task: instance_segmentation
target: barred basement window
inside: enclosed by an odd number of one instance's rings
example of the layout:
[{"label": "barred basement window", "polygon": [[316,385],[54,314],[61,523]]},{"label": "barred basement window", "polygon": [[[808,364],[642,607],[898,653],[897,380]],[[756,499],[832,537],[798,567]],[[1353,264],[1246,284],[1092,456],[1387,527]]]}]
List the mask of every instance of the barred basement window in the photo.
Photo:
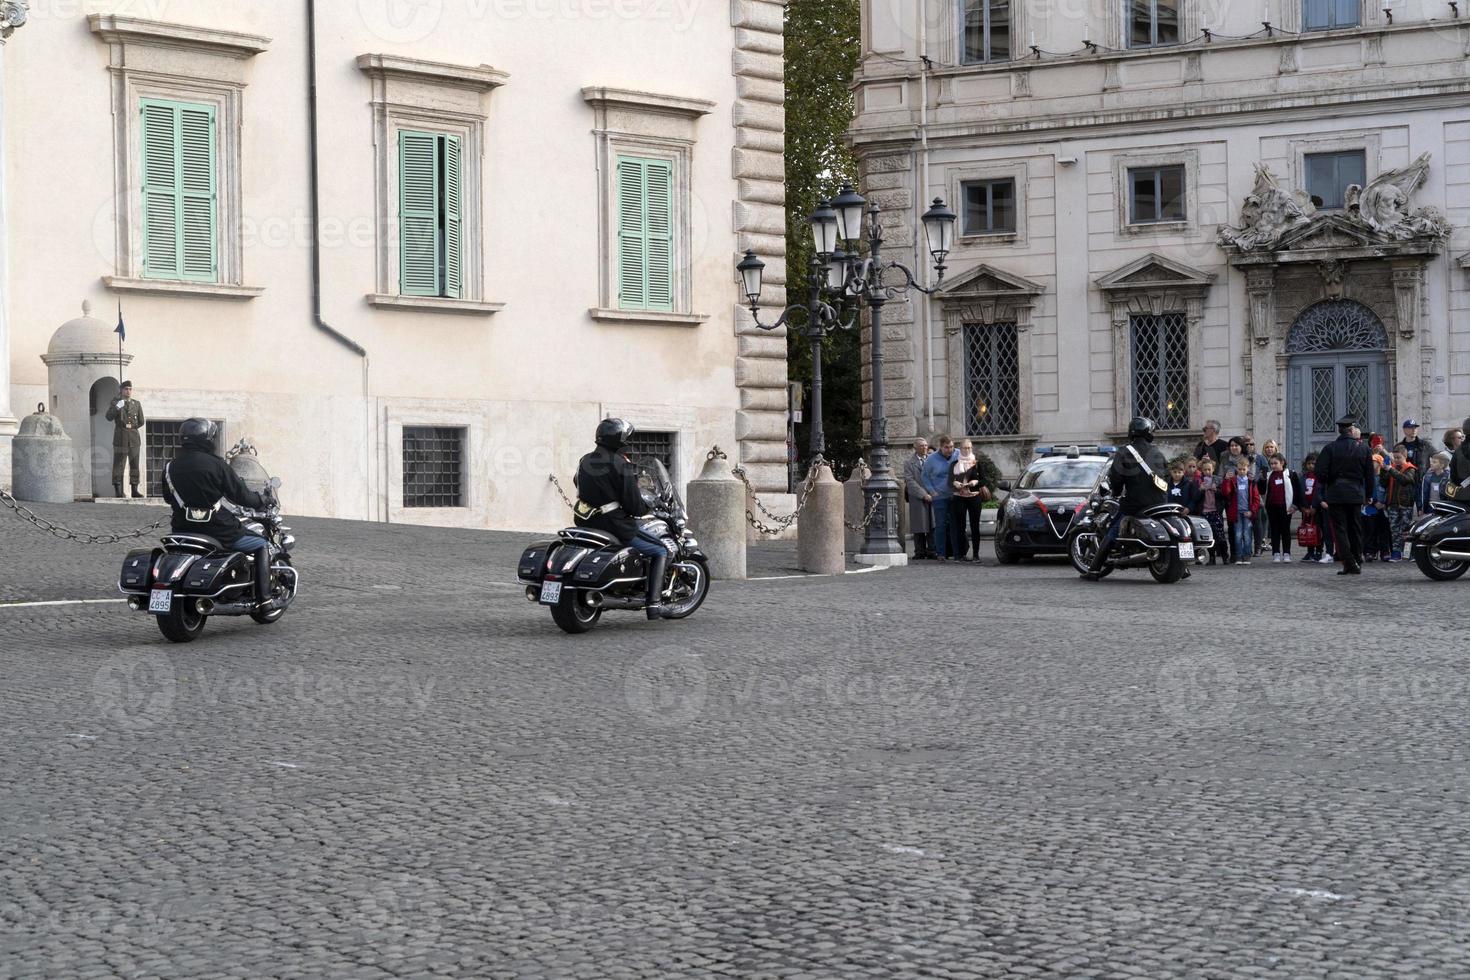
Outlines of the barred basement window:
[{"label": "barred basement window", "polygon": [[634,435],[625,446],[625,453],[636,465],[656,459],[662,462],[672,476],[674,468],[675,433],[662,431],[635,431]]},{"label": "barred basement window", "polygon": [[[151,497],[167,497],[163,483],[164,471],[166,466],[177,454],[181,447],[180,431],[183,420],[149,418],[144,425],[144,463],[147,480],[146,494]],[[216,451],[221,452],[224,447],[217,440]],[[215,423],[223,428],[222,420],[215,419]]]},{"label": "barred basement window", "polygon": [[1135,315],[1130,318],[1134,415],[1153,418],[1159,428],[1165,430],[1190,429],[1189,400],[1189,358],[1186,320],[1182,312],[1161,315]]},{"label": "barred basement window", "polygon": [[990,324],[964,324],[965,376],[965,389],[967,405],[965,434],[976,436],[1013,435],[1019,433],[1019,382],[1017,326],[1013,321]]},{"label": "barred basement window", "polygon": [[464,506],[463,497],[465,428],[452,427],[404,426],[403,434],[403,507],[408,508],[440,508]]}]

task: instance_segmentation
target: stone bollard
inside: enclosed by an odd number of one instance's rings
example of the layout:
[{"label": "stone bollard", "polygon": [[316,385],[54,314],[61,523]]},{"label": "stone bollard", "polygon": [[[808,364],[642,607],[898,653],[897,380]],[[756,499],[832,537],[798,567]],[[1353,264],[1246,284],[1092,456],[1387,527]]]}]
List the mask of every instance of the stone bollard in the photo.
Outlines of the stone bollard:
[{"label": "stone bollard", "polygon": [[708,456],[701,475],[687,484],[687,498],[690,524],[708,561],[711,578],[742,580],[747,577],[747,546],[744,487],[732,474],[726,457],[715,447]]},{"label": "stone bollard", "polygon": [[835,480],[828,465],[824,462],[819,465],[818,472],[803,506],[798,523],[798,567],[805,572],[827,575],[843,574],[845,570],[843,512],[843,486]]},{"label": "stone bollard", "polygon": [[21,419],[18,433],[13,440],[11,468],[12,493],[19,500],[53,503],[70,503],[74,500],[72,442],[66,434],[59,419],[49,414],[32,414]]},{"label": "stone bollard", "polygon": [[[845,525],[861,526],[870,504],[865,498],[862,485],[871,473],[864,459],[859,459],[854,467],[847,481],[843,484]],[[852,526],[845,526],[845,550],[852,555],[861,550],[865,536],[865,529],[854,530]]]}]

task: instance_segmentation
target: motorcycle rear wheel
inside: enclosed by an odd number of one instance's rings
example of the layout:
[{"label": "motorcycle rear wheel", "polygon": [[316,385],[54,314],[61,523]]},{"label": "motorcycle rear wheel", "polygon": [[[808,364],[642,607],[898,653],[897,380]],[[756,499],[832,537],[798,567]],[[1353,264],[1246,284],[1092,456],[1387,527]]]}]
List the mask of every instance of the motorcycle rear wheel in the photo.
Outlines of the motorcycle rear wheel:
[{"label": "motorcycle rear wheel", "polygon": [[564,590],[560,600],[550,608],[551,616],[558,627],[568,634],[579,635],[590,631],[598,623],[603,609],[587,604],[584,593],[577,590]]},{"label": "motorcycle rear wheel", "polygon": [[170,641],[176,643],[184,643],[193,641],[202,633],[208,617],[198,611],[197,599],[175,596],[175,601],[170,612],[155,617],[161,633]]},{"label": "motorcycle rear wheel", "polygon": [[1161,549],[1159,557],[1149,564],[1149,571],[1157,582],[1165,584],[1172,584],[1177,582],[1183,577],[1185,570],[1185,564],[1179,555],[1177,547],[1170,547]]},{"label": "motorcycle rear wheel", "polygon": [[1440,581],[1450,581],[1460,578],[1470,569],[1470,562],[1453,560],[1447,561],[1436,561],[1430,556],[1428,547],[1420,546],[1413,549],[1415,562],[1422,573],[1431,580]]}]

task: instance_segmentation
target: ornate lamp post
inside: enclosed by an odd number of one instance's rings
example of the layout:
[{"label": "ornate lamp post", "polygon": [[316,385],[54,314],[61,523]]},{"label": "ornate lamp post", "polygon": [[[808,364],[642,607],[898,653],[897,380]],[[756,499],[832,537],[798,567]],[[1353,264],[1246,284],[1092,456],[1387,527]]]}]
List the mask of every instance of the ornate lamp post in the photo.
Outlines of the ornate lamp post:
[{"label": "ornate lamp post", "polygon": [[[898,536],[898,485],[890,467],[885,415],[882,310],[886,303],[913,290],[927,295],[937,291],[944,278],[946,257],[952,246],[956,214],[938,197],[922,216],[928,249],[934,262],[935,284],[927,288],[919,285],[912,271],[901,263],[882,260],[883,232],[878,205],[869,203],[849,184],[845,184],[837,197],[820,205],[810,218],[818,257],[813,261],[808,323],[823,322],[826,329],[848,329],[857,322],[857,308],[846,323],[828,303],[819,304],[825,309],[814,320],[809,312],[819,303],[822,290],[837,297],[853,297],[866,302],[870,312],[872,401],[869,454],[870,476],[864,485],[864,499],[879,495],[878,509],[867,526],[864,544],[857,560],[868,564],[905,565],[907,555]],[[738,266],[753,316],[759,299],[761,262],[749,251]],[[814,410],[820,418],[820,401],[814,385]],[[818,267],[824,271],[825,283],[818,285]],[[792,307],[781,315],[784,322]],[[890,283],[895,273],[902,279]]]}]

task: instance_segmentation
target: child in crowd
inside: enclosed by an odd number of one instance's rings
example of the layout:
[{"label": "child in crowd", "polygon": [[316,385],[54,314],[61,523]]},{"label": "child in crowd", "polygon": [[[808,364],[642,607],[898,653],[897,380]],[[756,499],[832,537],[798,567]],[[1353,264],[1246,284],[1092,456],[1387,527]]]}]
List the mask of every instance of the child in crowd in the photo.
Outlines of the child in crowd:
[{"label": "child in crowd", "polygon": [[1261,509],[1260,493],[1256,481],[1251,477],[1247,461],[1242,459],[1237,467],[1227,470],[1224,488],[1226,511],[1234,545],[1235,565],[1248,565],[1254,552],[1254,522]]},{"label": "child in crowd", "polygon": [[1278,563],[1291,561],[1290,550],[1290,532],[1291,514],[1302,498],[1302,488],[1297,475],[1288,471],[1285,457],[1277,453],[1269,459],[1270,469],[1265,478],[1264,504],[1269,524],[1272,561]]},{"label": "child in crowd", "polygon": [[1443,492],[1444,486],[1448,479],[1448,469],[1451,459],[1451,453],[1442,451],[1430,456],[1429,471],[1423,475],[1420,486],[1419,503],[1420,511],[1427,513],[1432,503],[1445,499]]},{"label": "child in crowd", "polygon": [[1408,458],[1408,448],[1400,442],[1393,447],[1391,464],[1383,468],[1379,475],[1385,491],[1392,546],[1391,555],[1387,560],[1397,562],[1402,560],[1404,543],[1408,531],[1413,522],[1416,502],[1419,495],[1419,471]]},{"label": "child in crowd", "polygon": [[1387,514],[1387,486],[1381,477],[1387,464],[1384,456],[1379,453],[1373,455],[1373,483],[1371,503],[1365,506],[1363,512],[1363,532],[1365,561],[1390,560],[1392,547],[1390,527]]},{"label": "child in crowd", "polygon": [[1192,480],[1187,476],[1186,467],[1182,462],[1177,461],[1169,465],[1170,484],[1168,493],[1169,501],[1182,506],[1191,514],[1195,513],[1196,499],[1199,493],[1196,481]]},{"label": "child in crowd", "polygon": [[1214,536],[1214,545],[1209,556],[1209,565],[1215,565],[1217,553],[1222,564],[1228,563],[1229,559],[1230,542],[1222,516],[1223,509],[1221,482],[1215,475],[1215,463],[1207,457],[1200,460],[1198,466],[1200,475],[1198,501],[1199,515],[1205,518],[1210,525]]},{"label": "child in crowd", "polygon": [[1299,505],[1304,526],[1310,524],[1316,529],[1318,544],[1314,547],[1307,549],[1305,560],[1309,562],[1320,562],[1325,556],[1327,539],[1320,504],[1321,489],[1315,470],[1317,457],[1316,453],[1309,453],[1303,460],[1300,480],[1302,495]]}]

